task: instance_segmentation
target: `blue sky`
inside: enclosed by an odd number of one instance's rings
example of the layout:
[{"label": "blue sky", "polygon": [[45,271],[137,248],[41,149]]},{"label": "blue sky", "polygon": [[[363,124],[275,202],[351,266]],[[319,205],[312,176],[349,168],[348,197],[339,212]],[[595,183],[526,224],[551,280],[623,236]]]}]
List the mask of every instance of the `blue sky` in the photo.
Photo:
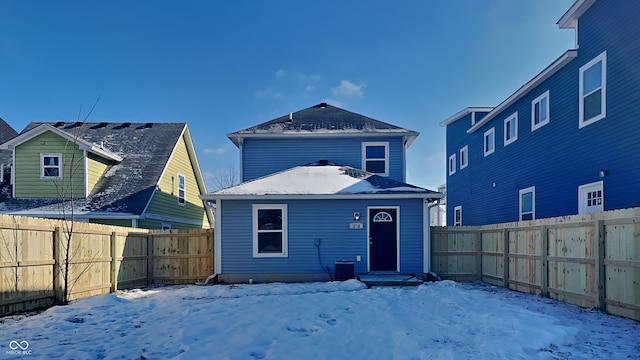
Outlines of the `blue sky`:
[{"label": "blue sky", "polygon": [[[317,1],[274,0],[270,1],[37,1],[5,0],[0,2],[0,116],[19,132],[31,121],[74,121],[85,116],[97,98],[101,97],[88,121],[139,122],[188,122],[205,179],[218,176],[222,168],[238,165],[238,151],[226,134],[323,102],[422,133],[408,150],[407,181],[433,190],[445,182],[445,132],[438,123],[468,106],[496,106],[568,49],[574,47],[575,32],[558,29],[556,22],[575,1],[571,0],[547,0],[525,1],[499,0]],[[207,181],[208,190],[213,190],[213,181]]]}]

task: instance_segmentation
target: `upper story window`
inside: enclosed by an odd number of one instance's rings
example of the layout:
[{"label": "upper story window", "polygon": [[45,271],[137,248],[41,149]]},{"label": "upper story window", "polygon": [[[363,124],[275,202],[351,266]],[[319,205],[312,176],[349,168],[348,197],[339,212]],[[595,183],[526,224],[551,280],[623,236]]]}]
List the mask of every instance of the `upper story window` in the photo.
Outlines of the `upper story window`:
[{"label": "upper story window", "polygon": [[580,96],[579,113],[579,128],[589,125],[605,117],[606,115],[606,79],[607,53],[605,51],[584,65],[579,70],[579,92]]},{"label": "upper story window", "polygon": [[253,257],[288,257],[287,214],[287,204],[281,204],[271,205],[265,204],[253,204]]},{"label": "upper story window", "polygon": [[456,206],[454,209],[454,226],[461,226],[462,224],[462,206]]},{"label": "upper story window", "polygon": [[549,91],[547,91],[534,100],[532,101],[531,110],[531,132],[549,123],[550,118],[549,109]]},{"label": "upper story window", "polygon": [[448,170],[449,175],[451,175],[455,174],[456,170],[456,155],[454,152],[449,158],[449,162],[448,166],[449,172]]},{"label": "upper story window", "polygon": [[495,152],[495,128],[491,128],[484,133],[484,156],[487,156]]},{"label": "upper story window", "polygon": [[41,179],[62,179],[62,154],[48,154],[44,153],[40,154],[41,160]]},{"label": "upper story window", "polygon": [[178,196],[178,203],[184,205],[186,201],[185,198],[186,198],[185,177],[184,175],[180,174],[178,174],[178,192],[177,190]]},{"label": "upper story window", "polygon": [[362,166],[363,170],[382,176],[389,176],[389,142],[364,142],[362,145],[362,155],[363,153]]},{"label": "upper story window", "polygon": [[528,220],[535,220],[535,186],[519,190],[519,221]]},{"label": "upper story window", "polygon": [[460,169],[466,168],[468,165],[468,160],[469,162],[468,155],[468,145],[467,145],[460,149]]},{"label": "upper story window", "polygon": [[518,114],[517,112],[507,118],[504,122],[504,146],[505,146],[517,140],[518,136]]}]

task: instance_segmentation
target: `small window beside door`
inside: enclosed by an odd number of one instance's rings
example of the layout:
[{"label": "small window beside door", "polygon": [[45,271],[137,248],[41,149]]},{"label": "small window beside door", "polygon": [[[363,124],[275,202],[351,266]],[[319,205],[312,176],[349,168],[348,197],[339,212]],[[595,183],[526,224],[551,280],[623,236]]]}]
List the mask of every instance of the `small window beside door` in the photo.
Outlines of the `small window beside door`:
[{"label": "small window beside door", "polygon": [[585,184],[578,187],[578,213],[581,214],[591,213],[604,211],[604,196],[603,181],[599,181],[593,183]]}]

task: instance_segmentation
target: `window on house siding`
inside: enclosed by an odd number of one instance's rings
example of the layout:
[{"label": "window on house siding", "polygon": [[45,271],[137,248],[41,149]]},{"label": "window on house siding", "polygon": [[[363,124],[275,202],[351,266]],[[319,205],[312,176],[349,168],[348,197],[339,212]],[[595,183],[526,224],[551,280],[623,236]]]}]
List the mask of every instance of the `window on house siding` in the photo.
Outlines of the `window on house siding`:
[{"label": "window on house siding", "polygon": [[531,131],[534,131],[539,128],[549,123],[550,118],[549,109],[549,91],[547,91],[532,101],[531,112],[532,113],[531,120]]},{"label": "window on house siding", "polygon": [[262,204],[257,205],[253,205],[253,257],[288,257],[287,220],[287,205],[283,204],[272,205]]},{"label": "window on house siding", "polygon": [[456,154],[452,154],[449,158],[449,175],[451,175],[455,174],[456,170]]},{"label": "window on house siding", "polygon": [[41,179],[62,179],[62,154],[41,154]]},{"label": "window on house siding", "polygon": [[495,152],[495,128],[492,128],[490,129],[484,133],[484,156],[487,156]]},{"label": "window on house siding", "polygon": [[518,114],[517,112],[508,117],[504,122],[504,146],[505,146],[517,140],[518,136]]},{"label": "window on house siding", "polygon": [[454,226],[461,226],[462,224],[462,206],[456,206],[454,209]]},{"label": "window on house siding", "polygon": [[389,172],[389,142],[367,142],[362,145],[363,159],[363,170],[383,176],[388,176]]},{"label": "window on house siding", "polygon": [[589,125],[605,117],[606,115],[606,79],[607,53],[605,51],[579,69],[579,89],[580,93],[579,116],[579,128]]},{"label": "window on house siding", "polygon": [[599,212],[604,211],[604,200],[603,181],[596,182],[578,186],[578,213],[581,214]]},{"label": "window on house siding", "polygon": [[178,192],[177,190],[178,196],[178,203],[184,205],[186,201],[186,193],[185,180],[185,176],[181,174],[178,174]]},{"label": "window on house siding", "polygon": [[468,146],[469,145],[465,146],[460,150],[460,169],[466,168],[468,165]]},{"label": "window on house siding", "polygon": [[528,187],[530,188],[523,189],[519,191],[519,207],[520,211],[519,218],[520,221],[529,220],[535,220],[535,187]]}]

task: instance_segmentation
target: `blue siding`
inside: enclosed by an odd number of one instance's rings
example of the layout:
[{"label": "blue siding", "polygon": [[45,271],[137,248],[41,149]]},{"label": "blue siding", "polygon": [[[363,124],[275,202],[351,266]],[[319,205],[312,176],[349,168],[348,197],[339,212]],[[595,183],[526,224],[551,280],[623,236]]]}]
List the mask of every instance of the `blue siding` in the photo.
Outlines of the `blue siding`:
[{"label": "blue siding", "polygon": [[337,164],[350,166],[360,169],[362,165],[362,142],[389,142],[389,154],[390,158],[389,177],[398,181],[404,181],[404,170],[403,165],[404,145],[401,137],[354,137],[352,138],[327,138],[259,139],[249,138],[245,139],[242,150],[242,167],[243,181],[247,181],[288,169],[320,160],[328,160]]},{"label": "blue siding", "polygon": [[[328,265],[332,271],[335,260],[354,260],[356,273],[365,273],[367,269],[367,249],[368,245],[367,230],[367,206],[400,206],[400,271],[406,273],[423,273],[423,203],[421,199],[403,199],[401,200],[303,200],[258,202],[222,200],[222,217],[221,222],[222,240],[222,273],[227,274],[259,274],[324,273]],[[288,204],[288,258],[253,258],[252,245],[252,207],[253,203]],[[363,229],[349,229],[349,224],[354,222],[353,212],[360,212],[361,216],[359,221],[365,225]],[[315,239],[321,239],[320,252],[321,256],[319,261],[317,249],[314,243]],[[356,255],[361,255],[362,262],[356,262]]]},{"label": "blue siding", "polygon": [[[469,146],[469,167],[448,177],[447,222],[453,225],[453,208],[461,204],[463,208],[463,225],[476,225],[519,220],[518,193],[520,189],[536,186],[536,218],[544,218],[578,213],[578,185],[604,180],[605,210],[640,206],[640,166],[638,162],[640,155],[640,104],[637,100],[640,95],[640,40],[637,36],[640,32],[640,2],[628,1],[623,5],[606,1],[597,1],[580,19],[578,57],[471,135],[466,133],[471,121],[460,120],[447,127],[447,156],[467,142]],[[607,54],[607,117],[579,130],[579,68],[606,50]],[[531,101],[546,91],[550,91],[550,123],[531,132]],[[505,147],[503,143],[503,120],[517,111],[519,115],[518,140]],[[494,154],[483,157],[483,134],[490,127],[495,127],[496,149]],[[598,177],[598,169],[606,169],[610,172],[603,180]]]}]

